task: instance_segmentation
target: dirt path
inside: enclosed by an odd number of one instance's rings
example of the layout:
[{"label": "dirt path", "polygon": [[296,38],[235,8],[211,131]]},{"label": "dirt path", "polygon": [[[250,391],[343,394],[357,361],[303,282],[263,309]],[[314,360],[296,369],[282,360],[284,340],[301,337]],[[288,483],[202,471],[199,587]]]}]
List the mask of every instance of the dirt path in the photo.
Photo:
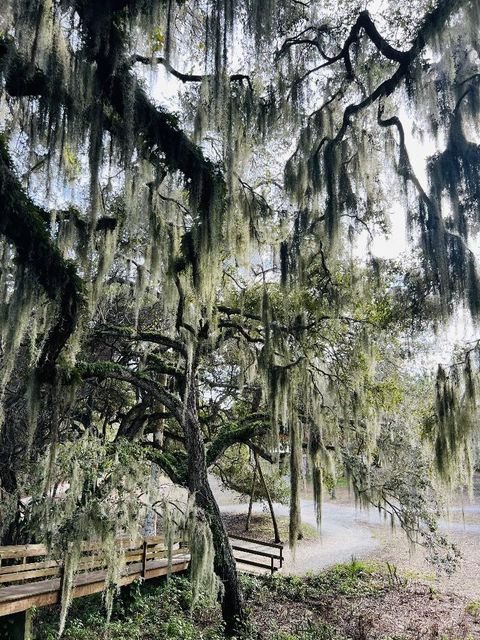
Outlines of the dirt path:
[{"label": "dirt path", "polygon": [[[289,548],[285,548],[285,558],[284,573],[303,575],[311,571],[317,571],[336,563],[349,561],[353,557],[360,558],[372,553],[379,544],[379,540],[374,535],[371,525],[379,522],[378,516],[364,512],[357,511],[353,505],[337,504],[328,500],[323,506],[321,535],[318,541],[299,542],[294,557]],[[232,492],[222,491],[215,479],[210,479],[222,511],[226,513],[246,513],[248,506],[245,502],[238,502],[239,496]],[[313,500],[305,499],[301,501],[302,521],[316,528],[316,518]],[[289,510],[287,505],[275,504],[275,511],[278,516],[288,516]],[[264,513],[264,507],[262,503],[253,503],[253,513]]]},{"label": "dirt path", "polygon": [[[375,511],[364,511],[357,509],[346,490],[341,490],[337,500],[326,500],[323,509],[321,536],[318,541],[299,542],[294,559],[289,549],[285,549],[286,560],[284,572],[299,575],[318,571],[334,564],[348,561],[353,558],[392,563],[403,573],[411,577],[429,581],[435,589],[454,592],[472,599],[480,599],[480,476],[476,480],[473,502],[466,504],[453,504],[450,510],[450,521],[441,521],[441,527],[449,537],[460,548],[462,559],[458,571],[451,576],[436,576],[433,567],[425,560],[422,548],[412,551],[401,530],[392,530],[389,524]],[[228,513],[247,513],[247,506],[235,493],[221,490],[217,481],[213,477],[212,484],[222,511]],[[301,501],[303,522],[316,526],[316,520],[313,500],[307,497]],[[277,516],[287,516],[289,511],[287,506],[275,504]],[[254,513],[264,513],[264,505],[255,502],[253,509]]]}]

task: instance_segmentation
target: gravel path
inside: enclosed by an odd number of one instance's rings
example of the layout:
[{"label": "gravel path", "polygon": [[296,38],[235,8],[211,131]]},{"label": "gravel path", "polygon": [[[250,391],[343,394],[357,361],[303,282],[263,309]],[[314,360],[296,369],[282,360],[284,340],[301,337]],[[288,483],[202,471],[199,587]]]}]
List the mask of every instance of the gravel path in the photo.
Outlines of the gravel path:
[{"label": "gravel path", "polygon": [[[286,546],[284,573],[303,575],[310,571],[317,571],[337,563],[346,562],[353,558],[389,562],[411,577],[429,581],[433,587],[442,591],[450,591],[475,599],[480,599],[480,477],[477,477],[473,502],[466,504],[453,504],[450,510],[450,521],[441,521],[441,527],[458,546],[462,554],[462,560],[458,571],[451,576],[436,577],[433,567],[425,561],[422,548],[412,551],[400,529],[392,531],[389,524],[375,511],[363,511],[356,508],[347,491],[340,491],[338,501],[326,500],[323,508],[321,537],[318,541],[298,542],[295,558]],[[211,482],[222,511],[228,513],[246,513],[248,506],[237,494],[221,489],[216,479],[212,477]],[[314,502],[307,497],[301,501],[303,522],[316,526]],[[288,516],[288,506],[276,504],[275,508],[278,516]],[[264,504],[255,503],[253,509],[254,513],[265,512]]]},{"label": "gravel path", "polygon": [[[373,523],[381,525],[377,514],[357,511],[353,505],[337,504],[332,501],[328,501],[323,505],[321,535],[319,541],[299,542],[294,556],[288,547],[285,548],[285,556],[284,573],[303,575],[310,571],[317,571],[336,563],[349,561],[353,557],[359,558],[372,553],[379,544],[371,527]],[[222,511],[226,513],[246,513],[248,506],[245,502],[239,502],[237,494],[221,490],[215,478],[210,478],[216,496]],[[305,499],[301,501],[302,521],[316,528],[316,518],[313,500]],[[278,516],[288,516],[289,512],[288,506],[276,504],[275,511]],[[264,513],[264,505],[260,503],[253,503],[253,513]]]}]

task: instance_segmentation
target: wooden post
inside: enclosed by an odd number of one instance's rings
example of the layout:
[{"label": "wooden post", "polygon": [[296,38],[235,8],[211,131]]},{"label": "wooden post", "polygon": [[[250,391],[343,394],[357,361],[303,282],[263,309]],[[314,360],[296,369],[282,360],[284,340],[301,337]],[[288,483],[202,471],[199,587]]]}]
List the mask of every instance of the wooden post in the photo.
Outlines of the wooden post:
[{"label": "wooden post", "polygon": [[21,612],[2,617],[0,617],[0,640],[32,640],[32,615],[31,610]]},{"label": "wooden post", "polygon": [[146,572],[147,552],[147,542],[145,538],[143,542],[142,563],[142,578],[146,579]]}]

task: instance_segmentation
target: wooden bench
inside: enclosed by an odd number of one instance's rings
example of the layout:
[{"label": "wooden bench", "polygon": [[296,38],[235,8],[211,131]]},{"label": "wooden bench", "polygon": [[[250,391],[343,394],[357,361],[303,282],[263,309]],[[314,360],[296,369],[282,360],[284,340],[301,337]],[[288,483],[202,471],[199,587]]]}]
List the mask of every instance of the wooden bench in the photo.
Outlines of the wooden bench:
[{"label": "wooden bench", "polygon": [[244,565],[258,569],[263,569],[267,570],[272,574],[282,568],[283,564],[283,544],[266,542],[243,536],[229,535],[237,564]]}]

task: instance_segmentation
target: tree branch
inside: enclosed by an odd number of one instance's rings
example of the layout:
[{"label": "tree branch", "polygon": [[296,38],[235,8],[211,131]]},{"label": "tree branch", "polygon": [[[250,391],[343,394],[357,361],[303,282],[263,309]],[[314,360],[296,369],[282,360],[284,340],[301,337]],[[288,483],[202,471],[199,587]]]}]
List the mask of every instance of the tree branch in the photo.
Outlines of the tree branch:
[{"label": "tree branch", "polygon": [[220,458],[227,449],[235,444],[242,443],[252,446],[251,439],[264,434],[271,428],[270,422],[266,420],[261,422],[257,420],[255,422],[242,425],[233,429],[229,426],[224,427],[212,442],[207,452],[207,466],[210,467]]},{"label": "tree branch", "polygon": [[161,387],[154,381],[145,376],[141,376],[122,366],[116,363],[108,362],[99,362],[93,363],[83,362],[79,362],[73,372],[73,376],[78,375],[83,379],[93,378],[104,379],[114,379],[126,382],[134,386],[150,395],[158,402],[166,407],[180,424],[182,420],[182,404],[178,398]]},{"label": "tree branch", "polygon": [[0,139],[0,199],[2,203],[2,214],[0,218],[0,231],[15,247],[18,259],[31,271],[45,291],[48,297],[58,303],[60,317],[49,332],[37,365],[37,375],[40,381],[52,381],[55,374],[55,365],[60,353],[76,327],[81,306],[82,294],[82,284],[73,265],[65,261],[53,243],[44,226],[43,220],[46,214],[30,200],[23,190],[16,176],[4,141]]},{"label": "tree branch", "polygon": [[[184,83],[191,82],[201,82],[207,79],[211,79],[215,77],[210,74],[186,74],[174,68],[166,58],[160,56],[153,58],[137,54],[134,58],[135,62],[150,65],[153,61],[161,65],[172,75]],[[253,92],[253,86],[249,75],[237,73],[238,74],[231,74],[229,78],[231,82],[241,82],[246,81],[251,91]]]}]

